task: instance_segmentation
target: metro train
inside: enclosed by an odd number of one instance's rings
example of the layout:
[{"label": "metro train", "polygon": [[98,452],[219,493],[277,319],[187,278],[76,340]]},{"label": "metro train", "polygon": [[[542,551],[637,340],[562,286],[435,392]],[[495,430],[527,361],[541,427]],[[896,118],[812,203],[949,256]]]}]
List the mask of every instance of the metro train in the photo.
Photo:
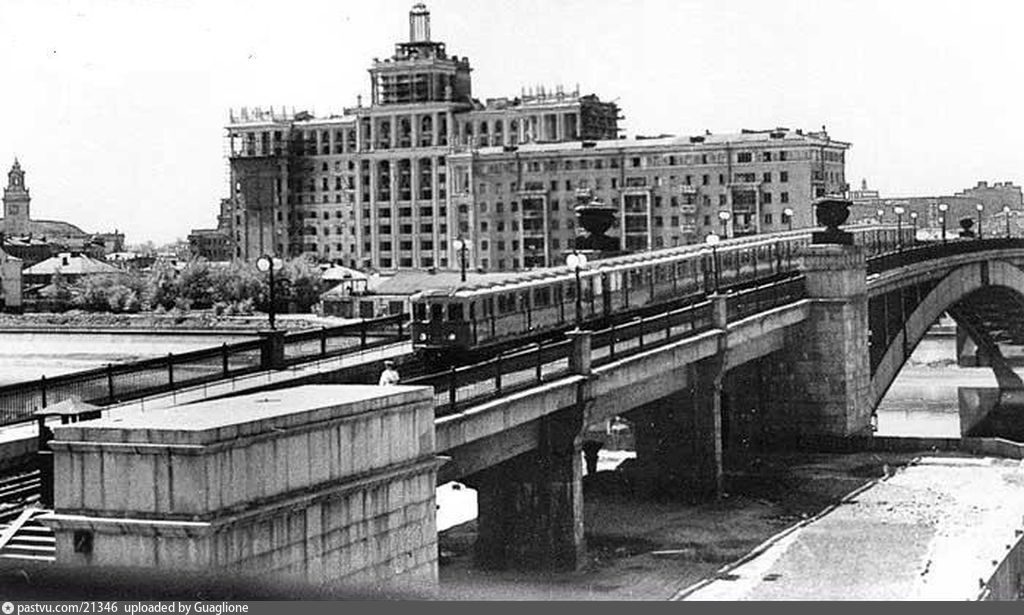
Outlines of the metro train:
[{"label": "metro train", "polygon": [[[782,277],[796,273],[796,251],[811,241],[811,229],[721,241],[715,249],[702,244],[677,247],[595,261],[579,271],[581,326],[605,326],[613,318],[631,317],[658,306],[698,301],[716,288],[727,290],[770,277]],[[453,289],[421,291],[412,297],[411,333],[414,350],[435,360],[476,357],[515,345],[524,345],[576,326],[576,271],[566,266],[532,271],[498,282],[462,285]],[[856,244],[863,246],[869,258],[898,248],[900,230],[894,225],[848,227]],[[902,228],[904,246],[912,241],[911,230]]]}]

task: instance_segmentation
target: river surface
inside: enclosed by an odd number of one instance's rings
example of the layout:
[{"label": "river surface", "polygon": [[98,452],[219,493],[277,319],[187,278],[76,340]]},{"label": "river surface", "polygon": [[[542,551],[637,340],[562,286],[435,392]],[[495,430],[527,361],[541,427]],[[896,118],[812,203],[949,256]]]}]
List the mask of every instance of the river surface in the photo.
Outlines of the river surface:
[{"label": "river surface", "polygon": [[75,333],[63,332],[57,333],[18,332],[14,333],[0,333],[0,385],[21,382],[99,367],[112,363],[123,363],[204,349],[254,338],[227,334],[204,334],[190,335],[158,334]]}]

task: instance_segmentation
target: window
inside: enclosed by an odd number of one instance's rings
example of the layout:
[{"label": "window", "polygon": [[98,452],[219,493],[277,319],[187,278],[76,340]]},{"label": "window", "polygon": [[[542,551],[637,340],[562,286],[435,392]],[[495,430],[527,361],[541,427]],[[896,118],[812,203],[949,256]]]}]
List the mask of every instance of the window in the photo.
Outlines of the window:
[{"label": "window", "polygon": [[779,175],[779,181],[782,183],[788,183],[789,179],[789,176],[787,171],[782,171]]},{"label": "window", "polygon": [[488,222],[486,221],[481,221],[480,224],[480,228],[481,232],[488,232]]},{"label": "window", "polygon": [[663,217],[661,216],[656,216],[655,215],[654,220],[655,227],[662,227],[664,226]]},{"label": "window", "polygon": [[772,179],[772,175],[771,172],[767,172],[763,173],[763,182],[766,183],[771,183]]},{"label": "window", "polygon": [[790,203],[789,202],[789,193],[787,192],[784,192],[780,193],[780,202],[784,204]]},{"label": "window", "polygon": [[766,213],[764,216],[764,224],[769,225],[773,224],[772,223],[773,217],[771,213]]},{"label": "window", "polygon": [[724,185],[725,183],[725,175],[723,174],[719,174],[718,177],[718,181],[719,185]]},{"label": "window", "polygon": [[719,197],[719,206],[723,206],[727,205],[727,198],[725,194],[720,194]]},{"label": "window", "polygon": [[772,193],[764,193],[762,197],[762,200],[763,204],[771,204],[772,202]]},{"label": "window", "polygon": [[778,161],[783,162],[787,161],[787,152],[785,151],[781,151],[779,152],[778,153]]},{"label": "window", "polygon": [[737,154],[737,163],[752,163],[752,154],[749,152],[741,152]]},{"label": "window", "polygon": [[480,249],[486,252],[489,248],[489,244],[488,240],[484,239],[480,241]]},{"label": "window", "polygon": [[771,152],[763,152],[762,157],[763,162],[771,162],[772,159]]},{"label": "window", "polygon": [[631,167],[636,168],[640,167],[641,165],[641,158],[639,157],[635,157],[631,158]]},{"label": "window", "polygon": [[679,226],[679,217],[677,216],[672,216],[670,219],[670,225],[674,228]]},{"label": "window", "polygon": [[705,173],[702,177],[702,185],[709,185],[710,181],[710,176],[706,174]]}]

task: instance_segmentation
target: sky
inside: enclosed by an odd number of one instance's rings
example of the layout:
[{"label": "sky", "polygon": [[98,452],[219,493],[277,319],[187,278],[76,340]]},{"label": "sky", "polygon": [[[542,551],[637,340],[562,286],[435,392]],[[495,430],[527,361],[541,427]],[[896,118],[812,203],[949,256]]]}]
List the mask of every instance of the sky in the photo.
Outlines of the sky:
[{"label": "sky", "polygon": [[[449,53],[471,58],[475,98],[517,96],[523,87],[564,85],[620,104],[627,135],[727,133],[746,128],[827,128],[832,138],[853,143],[847,158],[847,179],[857,187],[863,177],[886,197],[950,194],[983,180],[1023,182],[1024,156],[1019,39],[1024,3],[1005,1],[886,0],[431,0],[432,39],[446,42]],[[0,0],[0,167],[6,172],[16,155],[26,171],[34,219],[64,219],[92,232],[121,230],[130,243],[163,243],[186,237],[192,228],[214,228],[219,201],[227,192],[224,128],[229,108],[285,105],[327,116],[368,97],[370,62],[391,55],[394,43],[408,37],[407,14],[413,0],[146,0]]]}]

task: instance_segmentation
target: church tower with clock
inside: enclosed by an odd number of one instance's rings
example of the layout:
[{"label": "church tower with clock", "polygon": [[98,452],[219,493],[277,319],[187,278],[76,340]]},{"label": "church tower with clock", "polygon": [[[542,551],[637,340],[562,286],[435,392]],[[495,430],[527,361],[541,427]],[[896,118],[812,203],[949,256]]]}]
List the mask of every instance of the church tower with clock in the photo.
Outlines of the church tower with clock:
[{"label": "church tower with clock", "polygon": [[16,158],[8,176],[8,184],[4,191],[3,200],[3,217],[2,232],[8,236],[24,236],[30,234],[30,196],[24,182],[24,172]]}]

